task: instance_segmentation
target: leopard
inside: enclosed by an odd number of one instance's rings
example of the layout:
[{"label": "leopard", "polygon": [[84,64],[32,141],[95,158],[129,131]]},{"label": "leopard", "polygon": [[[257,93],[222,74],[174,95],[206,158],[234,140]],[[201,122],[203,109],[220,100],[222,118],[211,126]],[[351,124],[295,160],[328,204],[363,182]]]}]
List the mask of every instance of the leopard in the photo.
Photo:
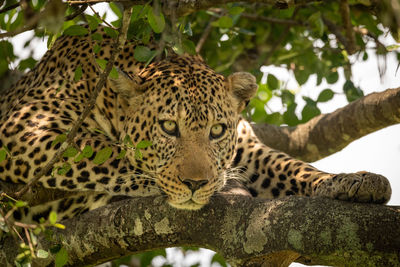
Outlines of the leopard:
[{"label": "leopard", "polygon": [[[95,104],[79,128],[73,140],[73,147],[82,152],[87,146],[94,150],[92,154],[77,161],[74,157],[63,156],[55,165],[68,164],[69,168],[63,174],[53,167],[37,181],[37,186],[70,193],[42,204],[14,211],[13,216],[15,220],[32,221],[37,222],[55,210],[60,221],[106,205],[115,197],[163,196],[173,209],[198,210],[208,204],[213,196],[224,190],[230,179],[237,179],[254,198],[272,199],[294,196],[312,197],[316,196],[347,201],[386,204],[391,196],[391,186],[384,176],[367,172],[333,174],[322,171],[309,164],[263,144],[254,133],[251,123],[243,118],[241,114],[258,89],[256,78],[248,72],[237,72],[226,77],[212,70],[200,56],[170,54],[149,63],[136,60],[134,55],[138,42],[129,40],[120,52],[114,64],[118,77],[109,77],[95,100]],[[108,61],[111,57],[114,41],[101,27],[80,36],[60,36],[34,68],[28,72],[0,98],[0,146],[8,151],[8,157],[0,163],[0,179],[3,183],[26,185],[53,158],[64,143],[54,141],[61,136],[67,134],[80,118],[96,86],[102,71],[98,64],[99,60]],[[109,158],[101,163],[95,163],[93,159],[104,149],[110,151]],[[138,149],[139,142],[149,142],[148,146]],[[133,144],[127,149],[126,139]],[[77,69],[81,70],[81,76],[77,78]],[[99,46],[100,50],[95,51],[94,46]]]}]

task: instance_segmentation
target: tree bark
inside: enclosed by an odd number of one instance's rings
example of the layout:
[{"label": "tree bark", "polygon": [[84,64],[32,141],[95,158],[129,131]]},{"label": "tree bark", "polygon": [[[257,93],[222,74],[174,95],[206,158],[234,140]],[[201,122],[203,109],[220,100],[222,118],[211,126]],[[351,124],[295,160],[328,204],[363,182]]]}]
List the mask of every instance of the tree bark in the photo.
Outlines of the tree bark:
[{"label": "tree bark", "polygon": [[353,141],[368,134],[391,125],[400,123],[400,87],[395,89],[389,89],[383,92],[373,93],[348,104],[346,106],[328,114],[322,114],[312,119],[306,123],[293,127],[281,127],[273,125],[263,124],[253,124],[252,127],[256,134],[263,143],[278,150],[285,152],[296,158],[311,162],[332,154],[342,149]]},{"label": "tree bark", "polygon": [[[292,197],[274,200],[261,200],[245,196],[231,195],[219,195],[212,199],[211,204],[198,211],[187,211],[174,209],[168,205],[163,197],[151,197],[122,200],[72,219],[63,222],[66,230],[56,230],[51,241],[40,239],[40,246],[46,250],[55,244],[62,244],[68,252],[69,257],[68,266],[80,266],[96,264],[130,254],[153,249],[175,246],[191,245],[213,249],[221,254],[234,266],[286,266],[294,261],[310,264],[321,264],[339,266],[400,266],[400,207],[352,203],[321,198]],[[0,262],[6,262],[11,266],[18,249],[12,238],[8,236],[0,253]],[[49,266],[52,258],[34,260],[34,266]]]}]

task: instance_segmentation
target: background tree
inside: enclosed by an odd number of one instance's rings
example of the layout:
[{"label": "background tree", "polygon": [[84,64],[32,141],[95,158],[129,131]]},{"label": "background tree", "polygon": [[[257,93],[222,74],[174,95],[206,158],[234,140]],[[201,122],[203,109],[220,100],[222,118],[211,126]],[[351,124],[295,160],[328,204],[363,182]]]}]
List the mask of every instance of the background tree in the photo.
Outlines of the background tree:
[{"label": "background tree", "polygon": [[[133,5],[128,38],[133,38],[144,43],[135,51],[134,58],[147,63],[170,52],[195,54],[200,53],[208,64],[218,72],[227,75],[234,71],[249,71],[255,75],[259,83],[259,90],[244,116],[255,122],[254,129],[261,139],[267,144],[304,160],[313,161],[338,151],[352,141],[372,132],[400,121],[400,88],[364,97],[363,91],[352,79],[352,65],[369,57],[366,49],[372,47],[375,55],[383,59],[393,53],[400,61],[400,53],[398,44],[384,45],[379,38],[390,33],[398,41],[400,26],[400,2],[395,0],[376,1],[372,0],[308,1],[290,1],[254,0],[237,3],[233,1],[122,1],[109,3],[109,11],[116,15],[116,20],[107,22],[106,15],[99,15],[94,4],[102,1],[70,1],[46,0],[24,1],[0,1],[0,66],[1,86],[6,87],[22,72],[29,70],[36,64],[31,44],[36,43],[37,39],[46,40],[49,48],[60,34],[84,35],[88,31],[79,25],[87,22],[92,29],[101,24],[108,26],[111,35],[121,24],[123,5]],[[377,259],[382,256],[387,264],[396,260],[391,252],[399,249],[398,229],[392,229],[396,234],[382,238],[391,246],[380,245],[371,236],[371,242],[376,245],[369,257],[357,253],[368,251],[364,241],[358,240],[360,247],[347,258],[343,256],[345,252],[351,251],[350,244],[333,243],[323,249],[324,253],[313,255],[308,247],[314,248],[324,246],[311,241],[319,240],[318,221],[325,216],[314,212],[315,238],[308,243],[300,243],[304,228],[295,228],[284,245],[274,248],[282,254],[272,253],[273,248],[256,250],[249,249],[256,253],[245,255],[236,250],[232,253],[214,243],[190,242],[183,237],[170,242],[150,243],[142,247],[136,244],[137,248],[118,252],[114,246],[106,247],[110,252],[84,258],[88,264],[134,252],[174,245],[200,245],[216,249],[233,262],[264,255],[269,256],[255,261],[279,262],[284,258],[311,263],[344,264],[343,259],[383,263]],[[342,69],[346,81],[341,92],[326,89],[320,92],[317,98],[304,97],[305,105],[300,108],[295,96],[296,92],[288,89],[287,85],[272,74],[265,75],[260,70],[261,65],[273,65],[287,68],[301,86],[312,76],[316,76],[318,85],[325,81],[329,84],[337,83]],[[358,222],[371,223],[370,212],[365,214],[360,211],[364,205],[351,205],[330,201],[299,199],[297,203],[310,205],[316,210],[324,204],[332,209],[332,213],[344,211],[343,207],[350,208]],[[23,46],[32,53],[25,59],[15,52],[9,38],[29,30],[34,30],[34,36]],[[342,109],[322,116],[318,105],[331,101],[338,94],[344,94],[350,104]],[[68,223],[66,232],[59,232],[67,238],[80,235],[71,230],[93,218],[89,215]],[[399,222],[399,216],[389,208],[379,207],[379,211],[392,221]],[[82,263],[75,251],[79,244],[69,247],[71,265]],[[369,233],[366,228],[360,232],[351,232],[361,226],[350,221],[346,234],[358,235]],[[269,110],[269,100],[279,97],[281,101],[282,111]],[[249,214],[260,217],[267,216],[262,209],[256,210],[257,202],[251,202]],[[242,205],[227,206],[227,215],[237,207],[246,214]],[[142,256],[142,265],[146,262],[155,253]],[[157,43],[157,48],[152,50],[145,45],[151,42]],[[344,253],[332,258],[334,248]],[[332,222],[332,229],[338,228],[340,220]],[[131,214],[140,214],[145,209],[140,207]],[[162,231],[155,234],[168,234],[168,226]],[[378,228],[383,226],[371,224],[369,230]],[[201,211],[204,216],[214,209]],[[290,205],[294,201],[289,199],[283,204]],[[111,239],[112,226],[106,236]],[[49,248],[46,243],[42,243],[43,248]],[[383,74],[383,66],[377,66]],[[164,214],[169,214],[166,206]],[[253,248],[260,244],[252,243]],[[215,208],[220,207],[217,200]],[[391,228],[389,223],[384,229]],[[89,239],[86,244],[94,241]],[[167,218],[175,217],[171,214]]]}]

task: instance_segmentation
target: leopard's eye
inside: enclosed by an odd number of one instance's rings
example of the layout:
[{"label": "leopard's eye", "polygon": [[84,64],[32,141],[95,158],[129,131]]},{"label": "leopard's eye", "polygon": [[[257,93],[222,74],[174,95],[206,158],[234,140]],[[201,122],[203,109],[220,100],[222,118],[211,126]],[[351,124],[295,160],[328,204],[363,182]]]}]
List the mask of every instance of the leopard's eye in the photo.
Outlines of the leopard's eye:
[{"label": "leopard's eye", "polygon": [[216,124],[211,127],[210,135],[210,139],[217,139],[223,136],[226,130],[226,125],[224,124]]},{"label": "leopard's eye", "polygon": [[160,123],[162,130],[169,135],[174,136],[179,136],[178,126],[177,125],[175,121],[169,120],[161,120]]}]

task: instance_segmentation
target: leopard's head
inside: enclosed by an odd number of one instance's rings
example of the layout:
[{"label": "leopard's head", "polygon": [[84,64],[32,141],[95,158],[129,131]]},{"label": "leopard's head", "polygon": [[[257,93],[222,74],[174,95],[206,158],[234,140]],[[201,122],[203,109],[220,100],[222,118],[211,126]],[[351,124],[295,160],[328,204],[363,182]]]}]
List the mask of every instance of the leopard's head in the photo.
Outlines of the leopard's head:
[{"label": "leopard's head", "polygon": [[141,150],[142,158],[135,157],[133,151],[129,156],[134,165],[150,179],[155,180],[157,186],[167,195],[169,203],[174,207],[182,209],[198,209],[207,204],[210,198],[214,193],[222,188],[225,182],[225,172],[234,154],[237,134],[236,128],[240,113],[257,90],[256,80],[251,74],[242,72],[233,74],[226,78],[216,73],[196,57],[177,56],[149,65],[145,70],[133,77],[123,74],[114,82],[114,86],[120,94],[123,108],[126,117],[121,136],[129,135],[135,145],[144,140],[151,141],[152,145]]}]

